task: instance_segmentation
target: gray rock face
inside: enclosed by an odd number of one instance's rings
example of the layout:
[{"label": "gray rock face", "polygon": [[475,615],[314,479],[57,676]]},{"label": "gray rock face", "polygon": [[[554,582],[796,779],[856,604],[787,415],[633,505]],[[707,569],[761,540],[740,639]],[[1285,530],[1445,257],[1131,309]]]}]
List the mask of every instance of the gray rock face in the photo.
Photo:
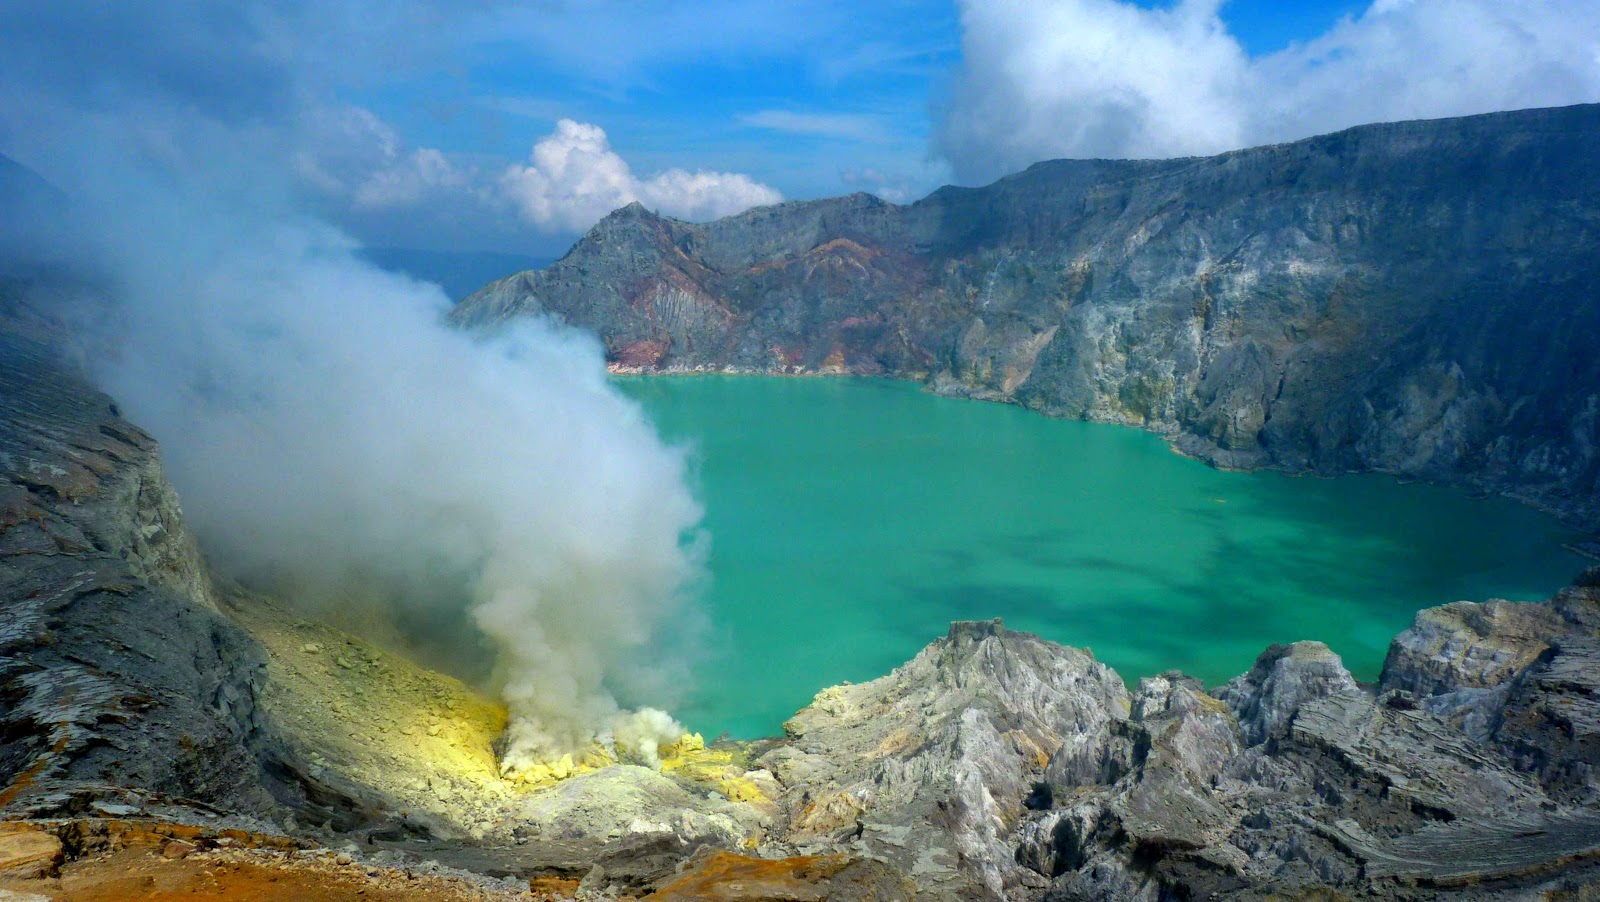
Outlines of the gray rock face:
[{"label": "gray rock face", "polygon": [[1594,528],[1600,521],[1600,366],[1590,338],[1600,332],[1600,167],[1593,166],[1600,106],[1586,106],[1362,127],[1327,136],[1202,159],[1046,162],[982,188],[947,188],[900,207],[864,195],[767,207],[703,225],[660,218],[635,205],[605,218],[557,264],[492,283],[457,307],[456,320],[481,327],[541,313],[600,334],[614,363],[626,369],[863,373],[925,379],[935,391],[1019,403],[1046,413],[1140,425],[1169,436],[1182,451],[1225,466],[1324,472],[1375,470],[1514,493]]},{"label": "gray rock face", "polygon": [[1421,697],[1503,685],[1538,658],[1566,627],[1560,615],[1552,605],[1491,601],[1483,603],[1460,602],[1420,611],[1410,628],[1392,642],[1383,670],[1383,688],[1406,690]]},{"label": "gray rock face", "polygon": [[0,628],[0,773],[0,811],[40,815],[119,796],[136,810],[172,798],[203,799],[235,811],[261,813],[272,805],[255,751],[260,735],[254,688],[265,657],[212,605],[208,580],[193,541],[184,529],[175,494],[161,473],[155,441],[118,415],[111,400],[88,387],[43,346],[0,329],[0,507],[0,597],[5,600],[5,623]]},{"label": "gray rock face", "polygon": [[1055,750],[1066,748],[1083,753],[1106,746],[1112,724],[1128,716],[1128,694],[1116,674],[1084,653],[1003,628],[998,622],[954,623],[949,634],[889,676],[868,683],[827,688],[786,725],[790,741],[761,759],[783,787],[786,823],[775,832],[799,853],[847,851],[883,858],[898,866],[918,884],[920,899],[1016,898],[1043,886],[1043,878],[1017,863],[1008,837],[1023,817],[1025,800]]},{"label": "gray rock face", "polygon": [[1359,692],[1357,684],[1343,665],[1341,658],[1320,642],[1303,641],[1287,645],[1273,645],[1260,655],[1251,671],[1232,680],[1217,692],[1216,697],[1229,706],[1237,718],[1245,743],[1255,745],[1284,732],[1301,707],[1310,701],[1336,694],[1351,694]]},{"label": "gray rock face", "polygon": [[1566,801],[1591,803],[1600,798],[1600,776],[1594,772],[1600,761],[1600,589],[1600,568],[1592,568],[1548,603],[1528,604],[1494,601],[1478,604],[1462,602],[1419,612],[1411,628],[1393,640],[1380,682],[1382,688],[1413,691],[1427,709],[1459,725],[1471,738],[1497,747],[1521,768],[1537,774],[1547,792]]},{"label": "gray rock face", "polygon": [[[1238,720],[1191,684],[1171,677],[1145,681],[1121,730],[1134,751],[1113,751],[1115,780],[1057,797],[1060,808],[1031,816],[1016,833],[1018,860],[1053,878],[1047,899],[1293,898],[1312,892],[1387,898],[1532,898],[1589,884],[1600,870],[1600,805],[1596,805],[1595,636],[1598,572],[1546,604],[1456,604],[1421,612],[1413,629],[1396,638],[1381,682],[1371,693],[1358,687],[1333,654],[1314,642],[1271,648],[1248,673],[1218,691]],[[1463,692],[1482,716],[1476,723],[1459,719]]]},{"label": "gray rock face", "polygon": [[1238,726],[1226,708],[1204,692],[1198,681],[1175,675],[1142,680],[1133,715],[1130,772],[1138,775],[1110,805],[1110,812],[1133,843],[1153,850],[1202,849],[1216,845],[1231,826],[1234,817],[1220,802],[1215,786],[1225,764],[1241,751]]},{"label": "gray rock face", "polygon": [[[1508,891],[1535,893],[1579,885],[1600,875],[1600,807],[1596,801],[1595,637],[1600,589],[1580,584],[1542,605],[1449,606],[1419,613],[1417,628],[1397,638],[1382,683],[1363,690],[1328,648],[1312,641],[1268,648],[1252,670],[1211,695],[1198,682],[1175,672],[1143,680],[1130,697],[1112,674],[1080,653],[987,624],[963,623],[888,678],[826,690],[789,724],[790,739],[761,759],[782,786],[776,850],[814,854],[844,852],[894,863],[916,883],[921,897],[1092,900],[1295,897],[1316,892],[1395,898],[1495,898]],[[1489,733],[1478,736],[1428,703],[1470,690],[1492,708]],[[1517,666],[1482,666],[1522,640],[1539,651],[1498,656]]]},{"label": "gray rock face", "polygon": [[[1226,766],[1240,754],[1242,746],[1238,724],[1225,706],[1204,692],[1197,680],[1171,673],[1141,681],[1130,719],[1118,725],[1109,753],[1116,763],[1104,770],[1117,776],[1098,785],[1058,789],[1057,798],[1071,800],[1065,815],[1051,811],[1019,833],[1020,859],[1037,859],[1052,864],[1049,898],[1161,898],[1164,885],[1140,862],[1214,860],[1230,864],[1243,856],[1225,843],[1241,814],[1217,786]],[[1041,841],[1046,824],[1049,839]]]}]

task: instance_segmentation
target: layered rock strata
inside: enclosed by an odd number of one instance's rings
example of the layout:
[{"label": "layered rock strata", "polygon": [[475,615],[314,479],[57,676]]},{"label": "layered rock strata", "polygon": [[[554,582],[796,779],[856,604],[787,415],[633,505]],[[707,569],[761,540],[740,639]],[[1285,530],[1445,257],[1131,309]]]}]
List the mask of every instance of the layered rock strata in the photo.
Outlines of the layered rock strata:
[{"label": "layered rock strata", "polygon": [[175,492],[162,474],[155,440],[120,416],[114,401],[92,389],[44,345],[0,329],[0,595],[5,605],[0,634],[0,770],[5,776],[0,812],[38,816],[103,806],[159,805],[175,799],[196,799],[226,810],[259,814],[272,804],[259,758],[261,729],[254,698],[265,660],[249,637],[216,609],[205,567],[183,523]]},{"label": "layered rock strata", "polygon": [[599,757],[574,778],[536,787],[500,782],[489,749],[500,712],[471,688],[210,578],[159,464],[158,447],[28,328],[0,327],[0,811],[18,837],[17,867],[41,872],[82,851],[84,830],[274,845],[328,844],[408,867],[428,860],[579,898],[614,892],[687,899],[752,890],[775,898],[1080,899],[1261,898],[1576,898],[1600,876],[1600,569],[1546,603],[1457,603],[1427,610],[1393,643],[1379,682],[1360,686],[1328,648],[1309,641],[1268,649],[1249,673],[1211,690],[1177,672],[1141,680],[1135,691],[1091,655],[987,622],[962,623],[883,679],[826,689],[771,742],[676,746],[659,771]]},{"label": "layered rock strata", "polygon": [[599,334],[614,365],[624,370],[871,374],[923,380],[935,391],[1018,403],[1051,415],[1134,424],[1162,433],[1183,451],[1221,465],[1322,473],[1373,470],[1509,493],[1544,505],[1591,529],[1600,526],[1600,359],[1591,346],[1600,326],[1600,179],[1593,149],[1600,140],[1600,104],[1365,127],[1302,141],[1186,160],[1046,162],[982,188],[945,188],[904,207],[866,195],[776,205],[700,225],[661,217],[636,204],[609,215],[554,265],[491,283],[457,307],[456,322],[490,328],[527,316],[547,316]]}]

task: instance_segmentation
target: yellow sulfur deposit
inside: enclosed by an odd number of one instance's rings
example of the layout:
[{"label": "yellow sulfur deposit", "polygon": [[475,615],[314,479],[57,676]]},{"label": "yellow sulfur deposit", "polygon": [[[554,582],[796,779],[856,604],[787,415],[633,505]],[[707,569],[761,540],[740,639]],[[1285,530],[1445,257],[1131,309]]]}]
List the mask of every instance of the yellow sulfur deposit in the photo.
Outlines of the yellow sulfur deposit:
[{"label": "yellow sulfur deposit", "polygon": [[503,777],[509,782],[533,786],[538,786],[556,782],[616,764],[616,759],[597,741],[576,756],[569,753],[554,761],[539,763],[524,767],[515,773]]},{"label": "yellow sulfur deposit", "polygon": [[661,748],[662,770],[665,774],[703,786],[719,793],[731,801],[757,803],[769,801],[768,796],[755,781],[747,776],[749,763],[747,753],[738,746],[727,743],[708,749],[701,734],[693,733],[684,735],[676,744]]}]

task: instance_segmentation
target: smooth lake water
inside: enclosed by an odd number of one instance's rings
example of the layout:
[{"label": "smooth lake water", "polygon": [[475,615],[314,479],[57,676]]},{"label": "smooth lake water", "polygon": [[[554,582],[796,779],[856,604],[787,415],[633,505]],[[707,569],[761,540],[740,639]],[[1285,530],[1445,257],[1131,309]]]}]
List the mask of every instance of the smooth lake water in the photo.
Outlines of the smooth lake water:
[{"label": "smooth lake water", "polygon": [[1092,651],[1131,682],[1175,667],[1214,684],[1243,672],[1269,643],[1315,638],[1332,646],[1359,679],[1375,678],[1390,640],[1420,608],[1463,599],[1544,599],[1582,569],[1585,561],[1560,546],[1575,537],[1551,518],[1509,501],[1371,475],[1326,479],[1222,472],[1172,453],[1161,439],[1133,428],[1050,419],[1012,406],[931,396],[913,384],[871,379],[696,376],[620,378],[669,439],[692,446],[710,541],[709,629],[691,697],[674,711],[692,729],[747,738],[779,734],[782,722],[826,685],[883,676],[947,630],[949,620],[1004,618],[1007,626]]}]

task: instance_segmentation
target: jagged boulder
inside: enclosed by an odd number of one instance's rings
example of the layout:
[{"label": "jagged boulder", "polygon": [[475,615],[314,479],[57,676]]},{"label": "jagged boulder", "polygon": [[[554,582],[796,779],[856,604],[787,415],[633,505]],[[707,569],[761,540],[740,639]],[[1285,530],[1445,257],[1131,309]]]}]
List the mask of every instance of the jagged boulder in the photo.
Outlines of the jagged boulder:
[{"label": "jagged boulder", "polygon": [[1337,654],[1321,642],[1304,641],[1286,645],[1273,645],[1259,656],[1251,671],[1230,681],[1215,694],[1235,713],[1246,744],[1255,745],[1284,732],[1302,706],[1308,702],[1331,695],[1358,693],[1359,688]]},{"label": "jagged boulder", "polygon": [[[1452,605],[1419,613],[1415,630],[1397,638],[1384,684],[1365,689],[1353,681],[1335,654],[1316,642],[1272,647],[1251,670],[1210,695],[1178,673],[1142,681],[1127,718],[1114,721],[1097,756],[1067,752],[1052,762],[1053,773],[1075,777],[1052,785],[1054,808],[1029,813],[1014,835],[1016,862],[1051,880],[1043,898],[1054,900],[1254,899],[1283,897],[1498,898],[1505,892],[1560,893],[1600,877],[1600,805],[1596,804],[1597,725],[1600,572],[1592,571],[1551,601],[1532,605]],[[1469,695],[1485,710],[1483,730],[1431,705]]]},{"label": "jagged boulder", "polygon": [[1129,718],[1114,724],[1100,771],[1107,779],[1101,785],[1079,787],[1075,793],[1062,786],[1058,794],[1069,806],[1031,819],[1019,833],[1018,860],[1053,878],[1047,899],[1159,899],[1164,883],[1141,862],[1215,856],[1240,816],[1218,784],[1223,769],[1243,748],[1238,723],[1224,704],[1204,691],[1199,681],[1174,672],[1142,680],[1134,697]]},{"label": "jagged boulder", "polygon": [[1004,628],[996,621],[953,623],[948,634],[890,675],[873,682],[828,688],[785,725],[790,741],[761,759],[782,785],[788,805],[785,839],[800,851],[848,850],[890,861],[916,881],[921,899],[1006,898],[1041,880],[1014,861],[1009,835],[1022,819],[1025,801],[1056,749],[1105,747],[1113,723],[1128,716],[1127,690],[1114,672],[1085,653]]},{"label": "jagged boulder", "polygon": [[1482,603],[1459,602],[1419,611],[1410,628],[1396,637],[1389,647],[1380,682],[1385,690],[1401,689],[1418,696],[1440,695],[1466,689],[1484,689],[1504,684],[1546,651],[1552,638],[1565,630],[1562,616],[1548,603],[1521,603],[1493,600]]},{"label": "jagged boulder", "polygon": [[1120,828],[1134,844],[1147,850],[1200,849],[1215,845],[1225,837],[1234,818],[1217,789],[1217,779],[1224,765],[1241,750],[1240,727],[1223,703],[1205,693],[1198,681],[1175,674],[1142,680],[1130,721],[1123,728],[1133,733],[1131,772],[1137,774],[1109,806]]},{"label": "jagged boulder", "polygon": [[1392,641],[1380,679],[1380,689],[1414,694],[1422,706],[1456,725],[1477,742],[1498,741],[1527,765],[1552,775],[1560,770],[1572,791],[1589,782],[1590,761],[1594,760],[1591,674],[1597,665],[1593,647],[1600,636],[1600,569],[1591,568],[1549,602],[1523,603],[1494,600],[1482,603],[1460,602],[1419,611],[1411,627]]}]

